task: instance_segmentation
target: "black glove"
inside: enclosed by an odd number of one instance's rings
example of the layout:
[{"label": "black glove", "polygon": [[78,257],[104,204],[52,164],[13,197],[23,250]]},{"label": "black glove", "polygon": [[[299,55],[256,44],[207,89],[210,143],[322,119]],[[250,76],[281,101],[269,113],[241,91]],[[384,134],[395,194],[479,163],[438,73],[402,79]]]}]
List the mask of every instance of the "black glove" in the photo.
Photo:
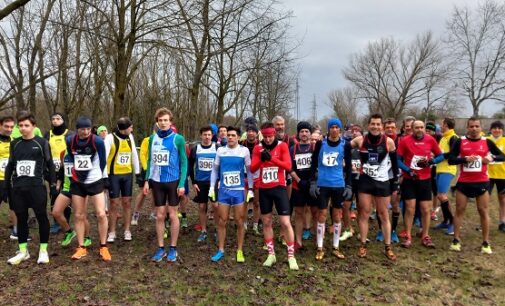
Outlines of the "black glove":
[{"label": "black glove", "polygon": [[417,173],[413,172],[415,171],[410,171],[409,174],[410,177],[414,180],[418,179],[418,177]]},{"label": "black glove", "polygon": [[417,166],[420,168],[425,168],[430,167],[430,165],[427,159],[422,159],[418,161],[417,162]]},{"label": "black glove", "polygon": [[0,196],[2,196],[1,201],[7,203],[10,201],[10,186],[7,186],[9,184],[7,181],[6,185],[6,187],[3,190],[3,194]]},{"label": "black glove", "polygon": [[261,153],[261,161],[269,161],[271,160],[271,156],[269,152],[270,151],[268,151],[264,149]]},{"label": "black glove", "polygon": [[302,179],[296,184],[298,184],[299,190],[309,190],[310,186],[310,182],[308,180]]},{"label": "black glove", "polygon": [[143,185],[144,183],[144,179],[142,175],[143,174],[136,174],[136,181],[137,185]]},{"label": "black glove", "polygon": [[50,188],[50,194],[52,198],[57,197],[59,193],[58,189],[57,189],[56,185],[51,185]]},{"label": "black glove", "polygon": [[399,179],[393,179],[395,180],[391,180],[391,192],[395,192],[400,190],[400,184],[398,180]]},{"label": "black glove", "polygon": [[103,177],[102,181],[105,189],[109,189],[110,187],[110,182],[108,177],[104,178]]}]

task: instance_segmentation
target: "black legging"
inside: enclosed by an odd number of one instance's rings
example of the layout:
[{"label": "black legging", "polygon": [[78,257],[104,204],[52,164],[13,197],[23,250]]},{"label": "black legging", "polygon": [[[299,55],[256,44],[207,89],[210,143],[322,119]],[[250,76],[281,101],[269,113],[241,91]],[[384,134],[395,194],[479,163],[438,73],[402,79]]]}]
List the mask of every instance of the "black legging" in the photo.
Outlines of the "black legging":
[{"label": "black legging", "polygon": [[[18,239],[18,243],[25,243],[27,242],[29,230],[28,225],[28,209],[23,211],[16,211],[17,223]],[[49,222],[47,213],[35,213],[36,218],[38,223],[40,240],[40,243],[48,243],[49,237]]]}]

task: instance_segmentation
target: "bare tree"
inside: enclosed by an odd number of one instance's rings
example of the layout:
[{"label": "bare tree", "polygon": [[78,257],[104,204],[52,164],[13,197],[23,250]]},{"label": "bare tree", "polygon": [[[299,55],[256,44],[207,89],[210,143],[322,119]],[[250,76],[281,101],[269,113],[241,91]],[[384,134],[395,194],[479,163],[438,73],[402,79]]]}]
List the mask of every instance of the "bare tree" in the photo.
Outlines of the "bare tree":
[{"label": "bare tree", "polygon": [[27,4],[31,0],[16,0],[14,1],[13,1],[0,10],[0,20],[4,19],[5,17],[9,15],[14,11],[22,7]]},{"label": "bare tree", "polygon": [[505,4],[492,1],[487,1],[478,6],[477,10],[466,7],[455,7],[447,26],[448,30],[447,45],[453,57],[453,66],[455,70],[455,76],[458,86],[469,99],[472,107],[473,115],[478,116],[481,105],[488,100],[505,101]]},{"label": "bare tree", "polygon": [[349,87],[345,87],[345,88],[333,90],[328,94],[329,104],[332,108],[335,116],[339,117],[343,122],[350,123],[358,123],[360,118],[359,119],[361,104],[358,98],[358,94],[353,88]]}]

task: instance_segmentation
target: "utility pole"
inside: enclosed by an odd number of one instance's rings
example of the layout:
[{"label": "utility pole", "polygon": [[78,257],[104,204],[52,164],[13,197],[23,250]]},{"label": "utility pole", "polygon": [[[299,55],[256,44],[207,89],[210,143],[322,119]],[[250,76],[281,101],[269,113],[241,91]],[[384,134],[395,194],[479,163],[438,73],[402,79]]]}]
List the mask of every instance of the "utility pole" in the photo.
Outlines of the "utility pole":
[{"label": "utility pole", "polygon": [[314,93],[312,103],[312,120],[315,125],[317,122],[317,107],[316,96]]},{"label": "utility pole", "polygon": [[300,120],[300,105],[299,88],[299,82],[297,77],[296,84],[296,90],[295,94],[296,104],[296,117],[298,123]]}]

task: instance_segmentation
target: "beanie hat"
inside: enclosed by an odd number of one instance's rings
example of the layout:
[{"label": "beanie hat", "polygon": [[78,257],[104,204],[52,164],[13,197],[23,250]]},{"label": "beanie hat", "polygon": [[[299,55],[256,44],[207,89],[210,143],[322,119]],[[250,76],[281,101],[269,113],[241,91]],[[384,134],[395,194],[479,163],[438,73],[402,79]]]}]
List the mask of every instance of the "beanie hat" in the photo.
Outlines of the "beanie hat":
[{"label": "beanie hat", "polygon": [[342,128],[342,123],[340,119],[336,118],[333,118],[329,119],[327,126],[329,131],[331,127],[335,125],[339,127],[341,130]]},{"label": "beanie hat", "polygon": [[305,121],[300,121],[297,125],[297,133],[298,133],[303,129],[307,129],[312,132],[312,127],[310,123]]},{"label": "beanie hat", "polygon": [[76,129],[85,128],[91,128],[92,126],[92,124],[91,119],[85,116],[82,116],[78,118],[76,122]]},{"label": "beanie hat", "polygon": [[107,127],[104,125],[102,125],[97,128],[97,133],[101,133],[103,131],[107,131]]}]

